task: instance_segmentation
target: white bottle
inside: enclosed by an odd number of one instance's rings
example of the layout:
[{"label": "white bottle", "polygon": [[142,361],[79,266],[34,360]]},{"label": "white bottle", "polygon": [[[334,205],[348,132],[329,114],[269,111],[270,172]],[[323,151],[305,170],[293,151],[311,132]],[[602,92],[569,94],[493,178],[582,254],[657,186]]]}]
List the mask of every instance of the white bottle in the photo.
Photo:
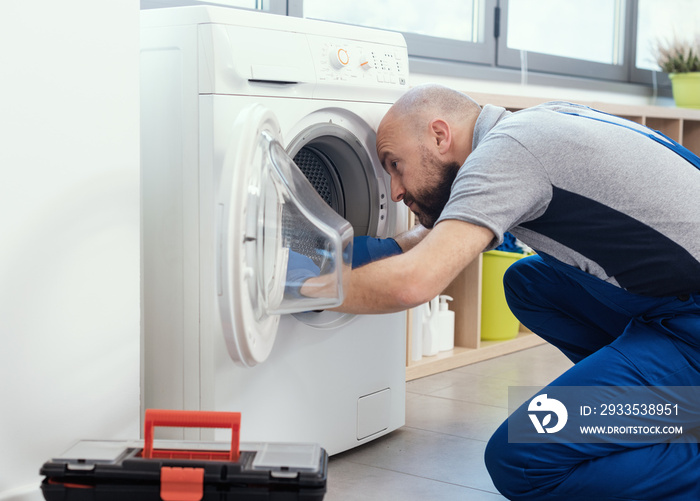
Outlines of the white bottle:
[{"label": "white bottle", "polygon": [[411,342],[411,357],[412,361],[420,361],[423,354],[423,336],[424,328],[423,324],[424,320],[424,305],[421,305],[412,309],[413,319]]},{"label": "white bottle", "polygon": [[423,345],[422,356],[433,356],[437,354],[439,350],[439,337],[436,327],[436,321],[438,310],[438,297],[436,297],[429,302],[423,305]]},{"label": "white bottle", "polygon": [[439,351],[446,351],[454,349],[454,328],[455,316],[454,311],[449,310],[448,307],[447,301],[453,301],[452,297],[445,295],[439,295],[439,307],[438,311],[433,313],[435,322],[435,327],[434,331],[437,335],[438,339]]}]

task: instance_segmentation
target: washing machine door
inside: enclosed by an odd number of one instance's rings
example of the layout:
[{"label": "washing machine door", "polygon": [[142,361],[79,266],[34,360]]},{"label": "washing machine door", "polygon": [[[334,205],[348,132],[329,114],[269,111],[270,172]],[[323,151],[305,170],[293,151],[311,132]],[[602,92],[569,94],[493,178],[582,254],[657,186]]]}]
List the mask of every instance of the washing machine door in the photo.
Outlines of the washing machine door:
[{"label": "washing machine door", "polygon": [[281,315],[340,306],[343,300],[344,281],[351,266],[353,229],[351,225],[327,205],[282,147],[279,122],[271,111],[257,104],[244,109],[237,117],[222,167],[218,198],[217,281],[220,313],[226,345],[233,360],[241,365],[252,367],[266,360],[273,347]]}]

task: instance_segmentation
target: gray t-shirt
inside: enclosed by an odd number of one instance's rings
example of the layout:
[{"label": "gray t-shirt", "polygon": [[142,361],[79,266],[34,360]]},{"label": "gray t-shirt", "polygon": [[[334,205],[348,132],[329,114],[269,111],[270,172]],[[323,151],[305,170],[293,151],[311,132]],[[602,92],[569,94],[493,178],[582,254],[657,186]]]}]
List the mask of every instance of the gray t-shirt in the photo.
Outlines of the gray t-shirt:
[{"label": "gray t-shirt", "polygon": [[[560,102],[552,102],[513,113],[491,105],[484,106],[475,126],[472,151],[456,177],[449,200],[438,221],[456,219],[487,227],[500,237],[491,242],[490,249],[500,244],[504,232],[509,231],[539,253],[548,255],[634,293],[650,296],[676,295],[700,291],[700,170],[678,154],[654,140],[630,128],[641,130],[646,134],[655,132],[640,125],[578,105]],[[612,121],[625,126],[609,124],[600,120]]]}]

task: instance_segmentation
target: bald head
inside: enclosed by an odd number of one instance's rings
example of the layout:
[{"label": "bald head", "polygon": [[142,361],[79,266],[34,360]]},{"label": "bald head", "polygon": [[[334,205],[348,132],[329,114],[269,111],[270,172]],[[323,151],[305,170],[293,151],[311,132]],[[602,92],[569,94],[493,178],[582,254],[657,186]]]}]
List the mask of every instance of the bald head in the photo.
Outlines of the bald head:
[{"label": "bald head", "polygon": [[406,124],[411,124],[417,131],[426,126],[432,119],[437,118],[443,119],[451,123],[469,122],[473,121],[482,109],[477,103],[465,94],[438,84],[424,84],[411,89],[399,98],[391,108],[385,117],[386,120],[399,120]]},{"label": "bald head", "polygon": [[439,145],[446,148],[440,152],[444,160],[462,165],[471,151],[474,127],[482,108],[471,98],[460,92],[438,84],[425,84],[414,87],[401,96],[384,116],[377,130],[377,144],[380,160],[382,160],[389,143],[401,137],[420,146],[431,147]]}]

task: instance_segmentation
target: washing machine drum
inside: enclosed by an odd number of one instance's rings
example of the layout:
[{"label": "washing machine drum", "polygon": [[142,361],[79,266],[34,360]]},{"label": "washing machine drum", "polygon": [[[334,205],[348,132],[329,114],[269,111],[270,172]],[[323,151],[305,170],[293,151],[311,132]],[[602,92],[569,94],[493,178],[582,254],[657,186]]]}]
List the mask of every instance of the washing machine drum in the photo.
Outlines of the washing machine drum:
[{"label": "washing machine drum", "polygon": [[355,236],[366,235],[381,235],[387,223],[388,209],[383,175],[375,172],[374,162],[364,144],[352,131],[365,132],[354,116],[342,115],[339,110],[336,118],[343,126],[328,121],[320,122],[306,128],[290,141],[287,150],[315,190],[328,206],[352,225]]},{"label": "washing machine drum", "polygon": [[[345,207],[342,188],[338,175],[330,159],[317,149],[310,147],[305,147],[294,156],[294,163],[304,175],[318,195],[335,212],[345,219]],[[325,245],[314,237],[315,232],[311,222],[307,221],[286,221],[283,225],[284,237],[291,251],[309,257],[319,267],[323,266],[323,255],[316,250]]]},{"label": "washing machine drum", "polygon": [[341,181],[335,168],[331,160],[322,152],[316,148],[308,146],[301,149],[294,157],[294,162],[305,176],[322,199],[337,213],[345,218],[345,206]]}]

